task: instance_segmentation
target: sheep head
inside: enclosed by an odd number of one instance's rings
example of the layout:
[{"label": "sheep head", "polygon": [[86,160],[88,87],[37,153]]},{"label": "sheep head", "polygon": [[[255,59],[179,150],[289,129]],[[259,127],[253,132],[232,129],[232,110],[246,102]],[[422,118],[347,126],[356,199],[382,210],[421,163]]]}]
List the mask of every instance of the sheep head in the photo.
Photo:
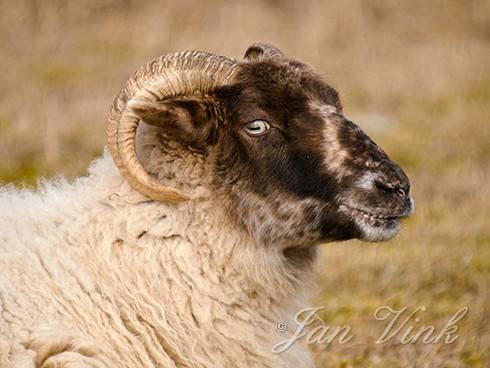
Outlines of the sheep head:
[{"label": "sheep head", "polygon": [[247,49],[244,62],[195,51],[163,56],[151,62],[136,72],[116,98],[111,112],[107,132],[111,153],[122,174],[133,188],[153,200],[174,203],[190,199],[186,194],[165,185],[144,170],[136,154],[135,141],[136,130],[140,121],[158,127],[169,137],[202,153],[211,169],[210,192],[221,199],[231,217],[263,244],[280,244],[287,249],[297,249],[327,241],[358,238],[370,241],[390,240],[398,231],[401,219],[410,215],[413,209],[408,178],[400,167],[395,163],[356,125],[345,117],[337,92],[323,80],[310,66],[288,58],[278,49],[268,44],[258,43]]}]

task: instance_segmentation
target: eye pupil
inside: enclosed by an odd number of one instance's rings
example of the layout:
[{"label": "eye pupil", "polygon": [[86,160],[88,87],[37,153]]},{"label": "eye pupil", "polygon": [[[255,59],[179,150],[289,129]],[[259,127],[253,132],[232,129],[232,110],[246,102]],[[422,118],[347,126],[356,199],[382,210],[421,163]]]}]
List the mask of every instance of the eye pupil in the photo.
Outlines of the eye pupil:
[{"label": "eye pupil", "polygon": [[248,134],[253,135],[259,135],[264,133],[268,130],[269,130],[270,126],[266,121],[262,120],[255,120],[251,122],[250,122],[245,126],[245,130]]}]

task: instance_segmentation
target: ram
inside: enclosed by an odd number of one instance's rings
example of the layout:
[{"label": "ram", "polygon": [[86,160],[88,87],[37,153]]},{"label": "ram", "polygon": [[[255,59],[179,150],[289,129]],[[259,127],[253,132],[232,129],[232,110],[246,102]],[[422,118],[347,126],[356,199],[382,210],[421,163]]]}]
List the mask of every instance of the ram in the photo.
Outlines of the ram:
[{"label": "ram", "polygon": [[411,214],[413,208],[407,176],[362,130],[344,116],[337,92],[319,77],[309,65],[290,59],[272,45],[258,43],[249,48],[242,62],[202,52],[190,51],[162,56],[145,65],[131,77],[114,101],[107,128],[109,152],[93,163],[87,176],[70,183],[59,180],[44,184],[37,191],[19,190],[7,185],[0,192],[0,367],[24,367],[313,367],[307,351],[297,343],[278,355],[273,352],[274,345],[291,337],[292,331],[279,334],[274,327],[276,321],[291,321],[298,310],[308,305],[318,244],[355,238],[371,241],[389,240],[398,232],[401,219]]}]

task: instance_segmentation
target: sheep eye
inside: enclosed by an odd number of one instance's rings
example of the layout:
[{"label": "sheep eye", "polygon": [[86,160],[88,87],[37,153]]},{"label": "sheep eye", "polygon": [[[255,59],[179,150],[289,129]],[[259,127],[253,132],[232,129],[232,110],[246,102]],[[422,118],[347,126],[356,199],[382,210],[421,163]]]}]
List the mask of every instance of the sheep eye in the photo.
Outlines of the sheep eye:
[{"label": "sheep eye", "polygon": [[254,120],[245,125],[244,129],[249,135],[256,136],[261,135],[265,133],[270,129],[270,124],[263,120]]}]

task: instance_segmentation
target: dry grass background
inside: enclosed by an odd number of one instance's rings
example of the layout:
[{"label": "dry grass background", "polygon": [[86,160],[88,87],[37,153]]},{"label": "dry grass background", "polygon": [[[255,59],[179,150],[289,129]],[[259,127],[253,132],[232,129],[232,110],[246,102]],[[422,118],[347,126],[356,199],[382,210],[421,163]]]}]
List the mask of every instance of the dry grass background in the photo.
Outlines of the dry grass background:
[{"label": "dry grass background", "polygon": [[[96,0],[84,2],[0,0],[0,181],[34,184],[37,178],[61,173],[69,177],[83,174],[90,161],[102,153],[106,113],[111,101],[130,73],[143,63],[159,54],[187,49],[200,49],[240,58],[248,45],[259,40],[271,42],[292,56],[311,63],[340,91],[346,112],[359,122],[382,147],[405,168],[411,178],[417,207],[416,215],[408,221],[399,237],[387,244],[371,245],[355,241],[324,246],[318,280],[320,291],[315,304],[325,306],[321,314],[328,326],[350,324],[355,338],[346,344],[312,346],[319,367],[489,367],[487,352],[490,344],[490,72],[490,1],[353,1],[248,1],[190,0],[153,2]],[[427,309],[414,326],[434,325],[440,328],[460,308],[469,306],[469,313],[459,324],[459,340],[449,345],[402,344],[395,341],[381,345],[373,343],[385,325],[373,318],[374,309],[383,305],[413,309],[424,304]]]}]

